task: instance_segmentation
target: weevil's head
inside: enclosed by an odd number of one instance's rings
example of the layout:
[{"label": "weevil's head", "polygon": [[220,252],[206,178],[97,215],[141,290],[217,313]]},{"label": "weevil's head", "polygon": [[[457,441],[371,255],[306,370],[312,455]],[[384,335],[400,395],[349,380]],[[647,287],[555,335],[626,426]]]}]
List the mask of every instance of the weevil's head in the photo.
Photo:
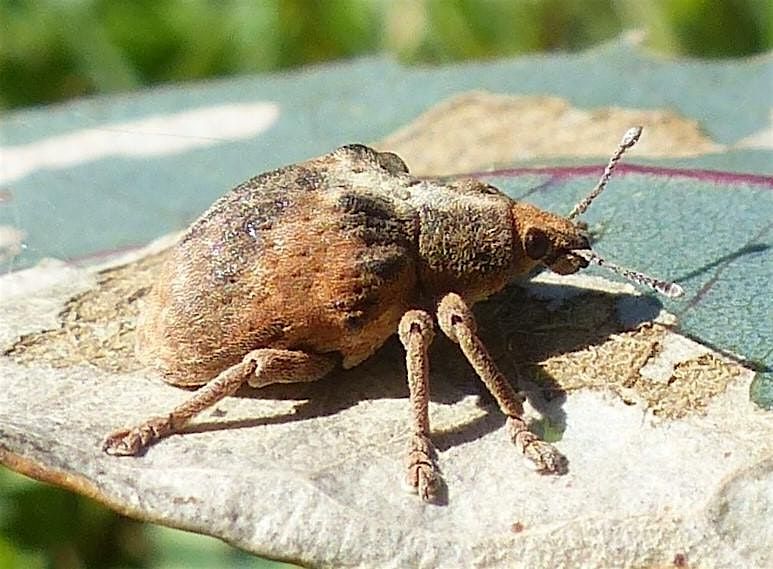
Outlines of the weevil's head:
[{"label": "weevil's head", "polygon": [[559,274],[564,275],[574,273],[588,265],[589,261],[578,255],[577,251],[590,250],[590,243],[583,224],[576,224],[566,218],[539,209],[531,205],[517,202],[513,204],[512,210],[517,232],[525,258],[530,260],[534,264],[540,264]]},{"label": "weevil's head", "polygon": [[673,298],[681,296],[684,291],[678,284],[652,277],[642,273],[621,267],[607,261],[591,249],[584,223],[571,221],[577,216],[583,213],[605,188],[617,163],[623,154],[638,141],[642,131],[642,127],[635,127],[628,130],[623,137],[616,151],[610,159],[599,181],[592,191],[575,206],[566,218],[545,212],[528,205],[515,203],[513,207],[513,218],[526,258],[535,263],[539,263],[560,274],[571,274],[593,263],[613,271],[636,283],[647,286],[665,295]]}]

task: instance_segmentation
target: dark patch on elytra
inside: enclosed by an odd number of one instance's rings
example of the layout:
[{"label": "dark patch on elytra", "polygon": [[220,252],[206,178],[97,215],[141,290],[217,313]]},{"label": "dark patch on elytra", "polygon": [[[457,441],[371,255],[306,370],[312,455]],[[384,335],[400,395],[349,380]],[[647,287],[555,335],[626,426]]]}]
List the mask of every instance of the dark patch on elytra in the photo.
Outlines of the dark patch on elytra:
[{"label": "dark patch on elytra", "polygon": [[390,220],[397,217],[396,211],[388,199],[377,195],[359,192],[346,192],[341,195],[338,200],[338,206],[348,214],[361,214],[369,219]]},{"label": "dark patch on elytra", "polygon": [[360,238],[367,247],[400,245],[407,247],[413,235],[413,220],[400,215],[391,202],[386,198],[372,194],[348,192],[343,194],[338,198],[337,205],[345,212],[341,222],[341,229],[345,232]]},{"label": "dark patch on elytra", "polygon": [[196,238],[228,234],[229,239],[245,235],[255,240],[259,231],[269,230],[291,204],[285,185],[282,182],[293,168],[287,167],[259,175],[238,185],[220,198],[197,220],[193,223],[181,240],[180,245],[185,245]]},{"label": "dark patch on elytra", "polygon": [[[211,276],[214,283],[219,285],[238,282],[245,269],[261,256],[261,249],[265,246],[264,235],[273,228],[293,206],[294,198],[300,192],[289,190],[285,182],[297,168],[283,168],[251,179],[239,185],[223,196],[193,224],[179,244],[183,256],[189,259],[199,259],[211,267]],[[312,176],[307,176],[309,184],[313,184]]]},{"label": "dark patch on elytra", "polygon": [[405,268],[409,260],[407,252],[405,250],[395,246],[389,247],[374,247],[366,252],[362,257],[357,264],[357,268],[364,272],[372,275],[384,282],[388,282],[396,278]]}]

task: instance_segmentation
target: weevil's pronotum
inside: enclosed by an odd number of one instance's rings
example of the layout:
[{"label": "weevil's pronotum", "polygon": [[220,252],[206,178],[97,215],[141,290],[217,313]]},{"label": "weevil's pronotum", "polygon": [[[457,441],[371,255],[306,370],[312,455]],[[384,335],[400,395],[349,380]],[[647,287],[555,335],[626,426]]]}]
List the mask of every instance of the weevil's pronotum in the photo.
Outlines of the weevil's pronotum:
[{"label": "weevil's pronotum", "polygon": [[395,332],[405,348],[412,420],[407,468],[409,484],[427,501],[435,500],[441,482],[429,425],[428,347],[434,335],[434,324],[459,347],[506,415],[509,435],[515,444],[543,473],[560,473],[565,466],[562,454],[527,430],[520,398],[498,369],[477,334],[471,306],[542,264],[560,274],[571,274],[595,261],[671,297],[681,294],[680,286],[613,266],[592,251],[583,227],[571,221],[603,190],[619,158],[639,137],[641,128],[629,129],[593,192],[565,218],[516,201],[482,181],[467,179],[446,182],[414,178],[399,156],[360,145],[345,146],[324,156],[269,172],[244,182],[214,203],[185,233],[171,249],[138,324],[138,354],[145,363],[160,371],[169,383],[180,386],[203,386],[188,400],[165,415],[108,435],[102,448],[111,455],[137,455],[155,441],[181,429],[192,417],[247,384],[256,388],[275,383],[307,382],[319,379],[338,366],[352,368],[373,354]]}]

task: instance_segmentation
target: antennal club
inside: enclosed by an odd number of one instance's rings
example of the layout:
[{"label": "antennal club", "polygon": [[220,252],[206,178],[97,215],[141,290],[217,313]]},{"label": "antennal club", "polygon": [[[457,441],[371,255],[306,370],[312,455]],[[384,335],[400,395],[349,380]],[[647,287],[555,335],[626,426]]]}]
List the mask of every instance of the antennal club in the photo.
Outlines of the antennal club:
[{"label": "antennal club", "polygon": [[625,152],[634,145],[639,139],[644,127],[638,126],[629,129],[623,137],[616,151],[610,159],[601,177],[596,185],[591,192],[572,209],[567,218],[572,219],[586,211],[592,202],[605,188],[617,164]]},{"label": "antennal club", "polygon": [[607,261],[592,250],[585,249],[571,250],[572,254],[582,258],[589,262],[608,269],[636,283],[649,287],[662,294],[670,298],[676,298],[682,296],[684,292],[683,288],[678,284],[662,280],[628,269],[621,267]]}]

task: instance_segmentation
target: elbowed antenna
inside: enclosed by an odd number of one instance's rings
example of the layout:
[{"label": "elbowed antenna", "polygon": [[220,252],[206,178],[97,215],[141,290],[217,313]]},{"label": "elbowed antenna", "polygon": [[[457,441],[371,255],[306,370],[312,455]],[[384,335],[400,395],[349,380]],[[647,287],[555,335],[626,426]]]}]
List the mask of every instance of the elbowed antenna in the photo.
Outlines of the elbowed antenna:
[{"label": "elbowed antenna", "polygon": [[592,202],[605,188],[618,162],[626,151],[634,145],[640,138],[643,129],[640,125],[629,129],[623,137],[616,151],[610,159],[601,177],[596,185],[590,193],[574,207],[567,217],[571,220],[578,215],[584,213]]},{"label": "elbowed antenna", "polygon": [[[575,249],[570,253],[589,262],[608,269],[636,283],[649,287],[662,294],[671,298],[677,298],[684,294],[683,288],[678,284],[658,279],[639,272],[621,267],[607,261],[595,252],[589,249]],[[600,179],[591,192],[572,209],[568,216],[569,220],[585,212],[594,199],[604,190],[617,164],[625,152],[639,140],[644,127],[638,126],[629,129],[622,138],[616,151],[610,159]]]},{"label": "elbowed antenna", "polygon": [[683,288],[678,284],[662,280],[631,270],[616,265],[605,260],[594,251],[587,249],[580,249],[576,250],[572,250],[571,253],[599,266],[607,268],[636,283],[647,286],[662,294],[671,298],[676,298],[682,296],[684,292]]}]

